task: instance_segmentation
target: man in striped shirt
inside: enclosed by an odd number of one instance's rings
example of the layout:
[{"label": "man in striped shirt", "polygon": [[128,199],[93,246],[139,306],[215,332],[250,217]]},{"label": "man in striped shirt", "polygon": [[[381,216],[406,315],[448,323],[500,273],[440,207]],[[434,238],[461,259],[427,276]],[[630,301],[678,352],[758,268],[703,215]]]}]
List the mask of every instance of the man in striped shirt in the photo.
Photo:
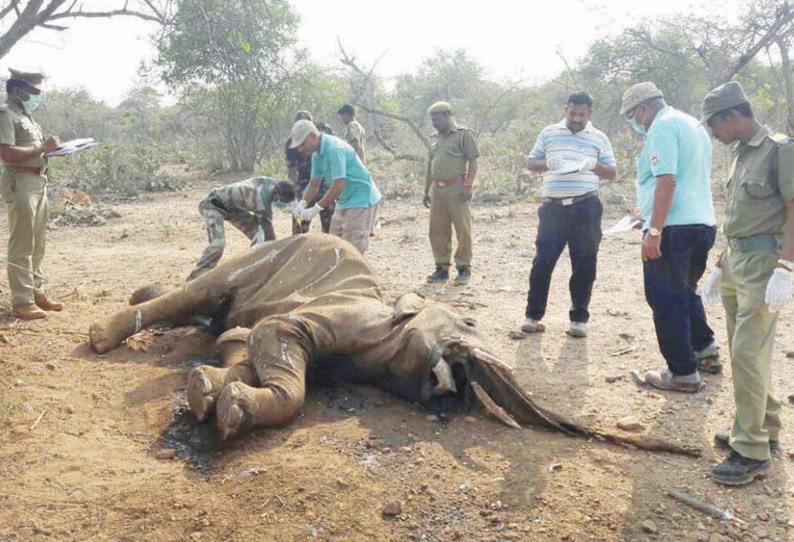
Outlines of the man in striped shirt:
[{"label": "man in striped shirt", "polygon": [[606,135],[591,124],[593,100],[587,92],[577,92],[569,96],[565,110],[565,119],[542,130],[528,158],[528,170],[544,174],[542,204],[538,210],[539,222],[536,244],[536,253],[530,274],[526,319],[521,329],[526,332],[542,332],[546,327],[540,322],[545,314],[551,277],[558,259],[567,244],[573,269],[569,285],[572,302],[568,334],[574,337],[585,337],[587,333],[588,309],[596,273],[597,255],[601,237],[602,206],[598,197],[599,179],[615,180],[617,169],[611,145]]}]

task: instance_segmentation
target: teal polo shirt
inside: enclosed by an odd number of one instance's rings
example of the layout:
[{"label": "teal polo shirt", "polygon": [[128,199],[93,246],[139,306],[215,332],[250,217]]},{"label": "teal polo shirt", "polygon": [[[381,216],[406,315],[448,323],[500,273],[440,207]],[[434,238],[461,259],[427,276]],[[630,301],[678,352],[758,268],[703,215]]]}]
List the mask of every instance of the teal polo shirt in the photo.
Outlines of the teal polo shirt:
[{"label": "teal polo shirt", "polygon": [[311,178],[319,177],[328,185],[341,178],[345,179],[345,184],[336,204],[337,209],[369,208],[379,203],[383,197],[375,185],[370,174],[352,147],[342,139],[323,133],[319,150],[312,155],[311,166]]},{"label": "teal polo shirt", "polygon": [[711,159],[711,141],[706,131],[695,118],[668,106],[658,112],[645,136],[643,151],[637,158],[637,195],[638,209],[645,222],[645,230],[649,227],[653,209],[654,196],[657,185],[657,177],[663,175],[676,175],[676,185],[672,205],[664,226],[701,224],[711,226],[716,224],[710,181]]}]

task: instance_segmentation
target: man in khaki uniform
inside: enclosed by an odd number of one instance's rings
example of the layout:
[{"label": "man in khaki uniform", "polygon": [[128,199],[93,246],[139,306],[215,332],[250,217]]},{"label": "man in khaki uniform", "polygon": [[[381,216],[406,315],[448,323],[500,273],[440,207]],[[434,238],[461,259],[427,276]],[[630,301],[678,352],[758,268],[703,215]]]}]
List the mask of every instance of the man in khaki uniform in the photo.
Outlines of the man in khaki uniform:
[{"label": "man in khaki uniform", "polygon": [[428,110],[433,125],[438,132],[429,157],[423,203],[430,208],[429,236],[437,270],[427,278],[429,282],[444,282],[448,280],[451,255],[452,226],[454,225],[458,246],[455,255],[455,262],[458,273],[456,280],[457,284],[468,284],[472,257],[471,215],[469,206],[472,196],[473,186],[477,171],[477,159],[479,154],[472,130],[457,125],[452,118],[451,105],[446,102],[439,102],[432,105]]},{"label": "man in khaki uniform", "polygon": [[711,472],[715,481],[730,485],[747,484],[770,467],[770,449],[778,443],[781,406],[773,392],[771,378],[772,353],[777,321],[777,311],[792,300],[792,271],[794,267],[794,143],[788,137],[775,135],[756,121],[746,96],[738,82],[729,82],[711,91],[703,101],[703,118],[715,138],[726,144],[735,144],[733,151],[734,159],[728,182],[723,231],[727,239],[727,248],[719,257],[704,286],[706,302],[722,301],[725,308],[735,394],[736,412],[730,434],[717,434],[717,444],[731,448],[731,454]]},{"label": "man in khaki uniform", "polygon": [[57,137],[49,137],[45,142],[40,127],[31,116],[41,101],[44,75],[40,73],[28,73],[11,69],[9,78],[6,82],[7,100],[0,108],[0,159],[4,165],[0,181],[0,194],[8,207],[9,236],[8,245],[8,265],[7,269],[12,298],[12,315],[21,319],[35,319],[47,317],[45,311],[61,311],[64,305],[49,298],[44,290],[42,264],[45,251],[45,237],[48,214],[46,187],[47,159],[44,155],[57,149],[60,143]]},{"label": "man in khaki uniform", "polygon": [[354,107],[349,104],[345,104],[338,109],[337,113],[345,127],[342,139],[352,146],[362,163],[366,164],[366,132],[362,125],[356,120]]}]

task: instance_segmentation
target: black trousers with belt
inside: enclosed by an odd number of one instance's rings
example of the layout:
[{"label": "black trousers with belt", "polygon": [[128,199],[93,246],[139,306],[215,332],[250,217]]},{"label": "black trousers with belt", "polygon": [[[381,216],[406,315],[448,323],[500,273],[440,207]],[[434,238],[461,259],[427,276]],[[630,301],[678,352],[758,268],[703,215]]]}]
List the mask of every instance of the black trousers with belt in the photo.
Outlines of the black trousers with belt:
[{"label": "black trousers with belt", "polygon": [[589,320],[589,307],[593,284],[596,278],[597,256],[602,234],[601,229],[602,205],[596,194],[586,197],[570,205],[547,202],[543,203],[538,210],[539,224],[536,242],[536,252],[530,272],[526,316],[539,321],[545,315],[551,278],[556,264],[566,245],[569,249],[572,271],[569,286],[572,304],[569,315],[571,321],[585,323]]}]

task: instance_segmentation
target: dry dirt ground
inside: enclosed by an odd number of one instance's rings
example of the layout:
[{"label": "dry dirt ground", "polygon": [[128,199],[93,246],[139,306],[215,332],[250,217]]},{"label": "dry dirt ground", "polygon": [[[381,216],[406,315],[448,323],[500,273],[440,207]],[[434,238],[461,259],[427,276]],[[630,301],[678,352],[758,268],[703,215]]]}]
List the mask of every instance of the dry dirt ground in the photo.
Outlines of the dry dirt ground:
[{"label": "dry dirt ground", "polygon": [[[427,211],[415,202],[386,201],[368,256],[390,299],[412,290],[449,303],[478,320],[501,358],[515,365],[519,380],[544,405],[575,420],[617,432],[616,422],[631,415],[643,425],[645,433],[702,448],[701,459],[633,450],[530,428],[515,431],[477,413],[438,417],[372,388],[319,385],[313,388],[298,419],[282,429],[258,431],[222,447],[213,442],[212,427],[196,427],[184,411],[183,391],[189,367],[209,359],[212,337],[193,328],[146,330],[106,356],[94,355],[85,342],[89,324],[121,308],[134,288],[155,281],[175,286],[185,277],[206,243],[195,204],[211,185],[117,207],[123,216],[99,227],[50,231],[47,264],[51,292],[69,305],[43,322],[21,323],[8,317],[7,282],[0,284],[0,472],[0,541],[117,541],[449,541],[790,540],[794,531],[793,436],[785,430],[782,449],[767,477],[745,488],[726,489],[711,482],[707,473],[724,454],[711,446],[714,432],[728,427],[733,407],[730,367],[695,397],[639,389],[628,376],[630,369],[662,368],[648,308],[643,299],[637,234],[604,239],[593,303],[589,339],[577,340],[566,337],[569,265],[564,254],[555,276],[545,334],[514,341],[508,335],[521,323],[537,218],[535,203],[475,208],[476,267],[469,287],[424,285],[432,264],[426,235]],[[774,382],[782,399],[794,392],[792,363],[785,354],[794,349],[791,309],[781,315]],[[666,496],[669,490],[681,490],[735,511],[747,524],[713,519]],[[724,317],[720,308],[707,309],[725,353]],[[242,235],[231,230],[227,257],[249,250]],[[392,500],[402,502],[399,516],[383,516],[383,507]],[[279,213],[276,226],[279,237],[289,233],[289,217]],[[788,403],[783,414],[787,429],[794,426],[794,411]],[[157,459],[157,452],[172,448],[179,452],[175,459]],[[605,225],[619,218],[612,212]],[[0,231],[8,230],[3,216]]]}]

